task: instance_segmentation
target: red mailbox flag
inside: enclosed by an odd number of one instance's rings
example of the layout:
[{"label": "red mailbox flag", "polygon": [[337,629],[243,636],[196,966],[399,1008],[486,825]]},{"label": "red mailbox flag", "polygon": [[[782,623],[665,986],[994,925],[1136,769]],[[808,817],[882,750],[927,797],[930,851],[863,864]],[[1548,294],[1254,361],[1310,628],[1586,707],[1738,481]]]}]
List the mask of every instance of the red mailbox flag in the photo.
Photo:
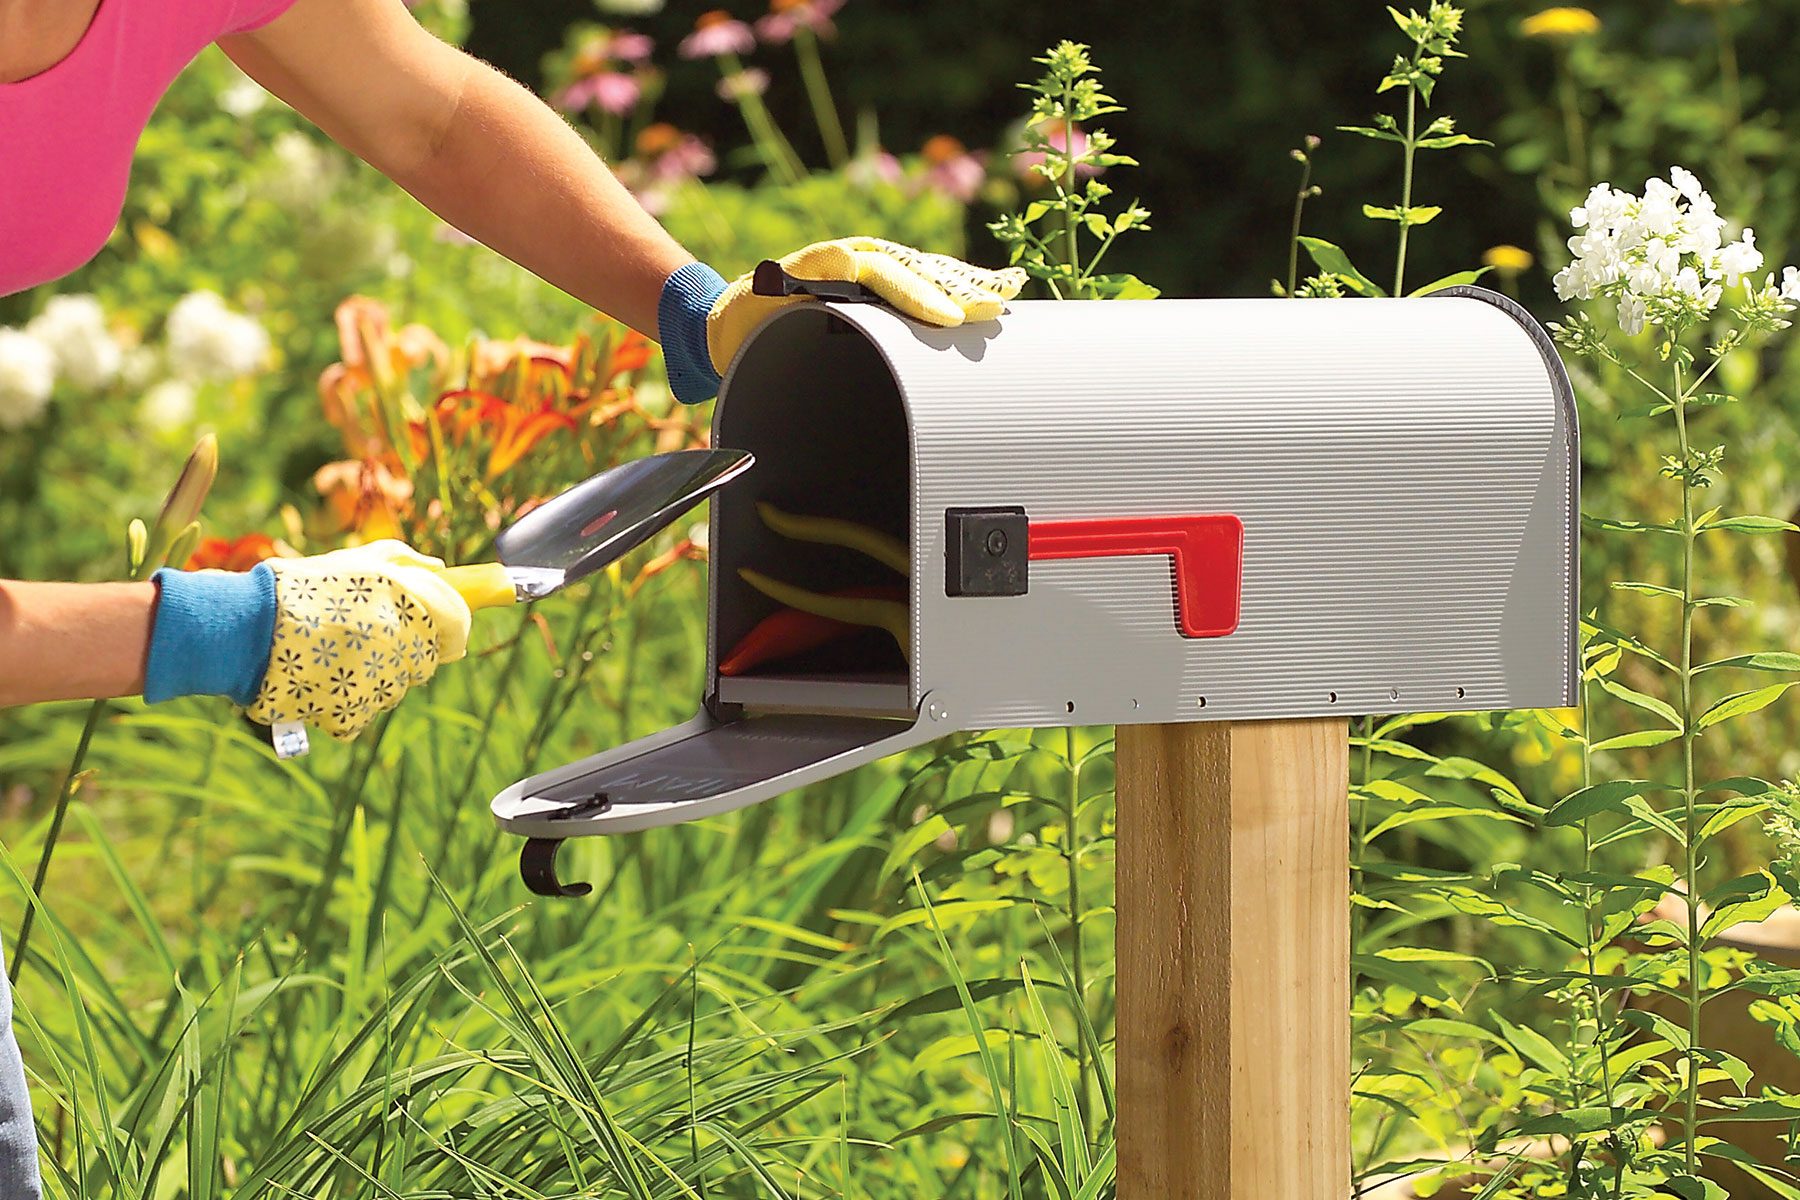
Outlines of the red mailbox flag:
[{"label": "red mailbox flag", "polygon": [[1183,636],[1193,638],[1229,636],[1239,625],[1243,530],[1242,521],[1233,514],[1207,514],[1190,516],[1109,518],[1029,522],[1029,558],[1037,560],[1139,555],[1170,555],[1175,581],[1176,624]]}]

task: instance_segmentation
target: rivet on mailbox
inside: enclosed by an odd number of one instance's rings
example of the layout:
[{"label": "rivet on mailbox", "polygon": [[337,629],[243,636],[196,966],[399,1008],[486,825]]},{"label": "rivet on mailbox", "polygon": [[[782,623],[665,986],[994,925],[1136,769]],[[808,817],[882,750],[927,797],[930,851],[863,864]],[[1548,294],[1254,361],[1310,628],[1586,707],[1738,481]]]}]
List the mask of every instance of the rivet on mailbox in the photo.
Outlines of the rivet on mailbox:
[{"label": "rivet on mailbox", "polygon": [[[748,340],[720,389],[716,441],[753,452],[759,466],[712,501],[708,678],[697,716],[682,725],[513,784],[492,802],[502,827],[535,840],[624,832],[706,817],[749,805],[961,729],[1349,716],[1392,709],[1493,710],[1574,704],[1578,431],[1568,378],[1541,327],[1514,302],[1468,286],[1420,298],[1319,303],[1267,299],[1015,303],[1000,320],[950,330],[920,327],[876,305],[815,303],[781,309]],[[889,588],[908,613],[886,630],[850,621],[742,674],[721,674],[720,659],[781,606],[742,577],[744,571],[855,606]],[[758,513],[759,501],[783,512],[856,523],[908,549],[910,572],[839,546],[778,535]]]}]

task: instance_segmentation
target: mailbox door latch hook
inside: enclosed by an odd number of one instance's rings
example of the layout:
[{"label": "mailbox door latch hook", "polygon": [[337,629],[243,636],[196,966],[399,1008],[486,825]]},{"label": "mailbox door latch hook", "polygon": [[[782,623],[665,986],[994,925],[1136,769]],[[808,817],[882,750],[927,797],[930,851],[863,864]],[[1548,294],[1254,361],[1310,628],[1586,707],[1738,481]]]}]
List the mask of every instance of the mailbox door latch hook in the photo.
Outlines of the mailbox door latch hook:
[{"label": "mailbox door latch hook", "polygon": [[547,897],[580,897],[591,893],[591,885],[585,882],[563,883],[557,877],[555,859],[564,838],[528,838],[522,846],[519,865],[521,877],[527,888],[534,894]]}]

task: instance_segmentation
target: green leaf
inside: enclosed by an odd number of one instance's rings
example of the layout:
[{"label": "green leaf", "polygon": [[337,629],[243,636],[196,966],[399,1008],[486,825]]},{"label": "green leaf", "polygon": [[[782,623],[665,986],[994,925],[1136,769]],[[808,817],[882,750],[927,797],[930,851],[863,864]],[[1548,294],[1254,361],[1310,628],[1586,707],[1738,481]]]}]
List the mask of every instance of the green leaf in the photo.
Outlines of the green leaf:
[{"label": "green leaf", "polygon": [[1666,1041],[1677,1050],[1686,1050],[1690,1044],[1688,1031],[1665,1016],[1648,1009],[1634,1008],[1619,1012],[1619,1019],[1652,1033]]},{"label": "green leaf", "polygon": [[1606,1131],[1624,1123],[1631,1118],[1631,1113],[1624,1109],[1600,1107],[1586,1107],[1567,1110],[1523,1122],[1513,1132],[1516,1136],[1534,1138],[1553,1136],[1572,1137]]},{"label": "green leaf", "polygon": [[1494,1018],[1507,1040],[1523,1057],[1559,1077],[1567,1073],[1569,1064],[1565,1055],[1543,1035],[1532,1029],[1514,1024],[1496,1012]]},{"label": "green leaf", "polygon": [[1800,672],[1800,654],[1788,652],[1759,652],[1704,663],[1694,668],[1695,673],[1724,668],[1734,668],[1775,672]]},{"label": "green leaf", "polygon": [[1778,786],[1764,779],[1747,776],[1738,776],[1712,781],[1701,785],[1697,790],[1702,793],[1710,791],[1733,791],[1745,797],[1762,796],[1779,790]]},{"label": "green leaf", "polygon": [[1722,530],[1753,534],[1800,531],[1800,527],[1784,520],[1765,516],[1744,515],[1719,519],[1706,524],[1699,532]]},{"label": "green leaf", "polygon": [[1302,236],[1297,240],[1321,270],[1339,276],[1347,287],[1363,296],[1380,297],[1386,293],[1354,267],[1343,250],[1331,242],[1316,237]]},{"label": "green leaf", "polygon": [[1394,962],[1428,962],[1475,965],[1483,967],[1490,975],[1494,973],[1494,966],[1486,960],[1469,954],[1429,947],[1401,946],[1391,946],[1374,951],[1374,957]]},{"label": "green leaf", "polygon": [[1413,297],[1424,296],[1449,288],[1473,284],[1491,269],[1485,266],[1477,269],[1460,271],[1441,277],[1414,290],[1408,294]]},{"label": "green leaf", "polygon": [[1404,144],[1405,140],[1404,135],[1392,130],[1373,128],[1362,126],[1336,126],[1337,131],[1350,133],[1372,139]]},{"label": "green leaf", "polygon": [[1425,1034],[1442,1036],[1471,1041],[1484,1041],[1506,1049],[1505,1041],[1494,1033],[1473,1023],[1446,1018],[1427,1017],[1398,1023],[1393,1027],[1406,1034]]},{"label": "green leaf", "polygon": [[1091,276],[1089,282],[1100,298],[1115,300],[1141,300],[1157,298],[1160,294],[1159,289],[1130,274],[1119,273]]},{"label": "green leaf", "polygon": [[1740,800],[1718,806],[1708,817],[1699,832],[1699,841],[1705,841],[1741,821],[1769,810],[1771,805],[1765,801],[1753,800]]},{"label": "green leaf", "polygon": [[1371,219],[1395,221],[1400,221],[1402,217],[1401,210],[1397,207],[1380,207],[1364,203],[1362,207],[1363,215]]},{"label": "green leaf", "polygon": [[1565,826],[1575,824],[1591,816],[1605,812],[1626,815],[1624,800],[1662,790],[1666,786],[1642,780],[1619,780],[1604,782],[1580,789],[1552,806],[1544,819],[1545,824],[1551,826]]},{"label": "green leaf", "polygon": [[1788,682],[1727,696],[1712,706],[1696,721],[1695,731],[1706,729],[1737,717],[1758,711],[1773,703],[1795,684]]},{"label": "green leaf", "polygon": [[1584,526],[1609,532],[1678,534],[1682,531],[1673,524],[1593,517],[1584,514],[1582,519]]},{"label": "green leaf", "polygon": [[1766,871],[1746,879],[1760,879],[1764,885],[1758,893],[1748,898],[1721,905],[1710,914],[1700,930],[1702,940],[1714,937],[1732,926],[1742,923],[1755,923],[1764,920],[1786,904],[1789,898],[1787,894]]},{"label": "green leaf", "polygon": [[1524,820],[1512,814],[1495,809],[1478,808],[1448,803],[1417,806],[1402,809],[1392,814],[1368,833],[1367,840],[1372,841],[1382,833],[1407,825],[1460,818],[1481,819],[1526,824]]},{"label": "green leaf", "polygon": [[1593,744],[1590,749],[1595,752],[1607,751],[1619,749],[1646,748],[1664,744],[1681,736],[1679,730],[1643,730],[1614,736]]},{"label": "green leaf", "polygon": [[1610,582],[1608,586],[1616,590],[1683,599],[1683,594],[1679,589],[1638,581],[1622,580]]},{"label": "green leaf", "polygon": [[1611,678],[1605,678],[1598,681],[1603,690],[1630,705],[1661,718],[1678,731],[1683,724],[1680,714],[1665,701],[1631,689]]},{"label": "green leaf", "polygon": [[1423,138],[1414,143],[1419,149],[1443,149],[1465,145],[1491,146],[1491,141],[1475,138],[1465,134],[1457,133],[1448,135]]}]

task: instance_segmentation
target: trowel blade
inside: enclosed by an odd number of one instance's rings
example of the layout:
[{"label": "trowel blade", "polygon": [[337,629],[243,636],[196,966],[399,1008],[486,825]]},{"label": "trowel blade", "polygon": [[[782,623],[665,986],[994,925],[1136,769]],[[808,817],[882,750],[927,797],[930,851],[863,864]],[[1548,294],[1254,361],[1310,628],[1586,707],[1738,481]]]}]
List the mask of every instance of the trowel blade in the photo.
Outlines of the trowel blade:
[{"label": "trowel blade", "polygon": [[755,460],[749,452],[731,449],[695,449],[661,453],[621,464],[582,482],[527,513],[499,535],[496,541],[497,558],[507,567],[563,572],[563,583],[572,582],[610,564],[663,530],[711,493],[748,469]]}]

